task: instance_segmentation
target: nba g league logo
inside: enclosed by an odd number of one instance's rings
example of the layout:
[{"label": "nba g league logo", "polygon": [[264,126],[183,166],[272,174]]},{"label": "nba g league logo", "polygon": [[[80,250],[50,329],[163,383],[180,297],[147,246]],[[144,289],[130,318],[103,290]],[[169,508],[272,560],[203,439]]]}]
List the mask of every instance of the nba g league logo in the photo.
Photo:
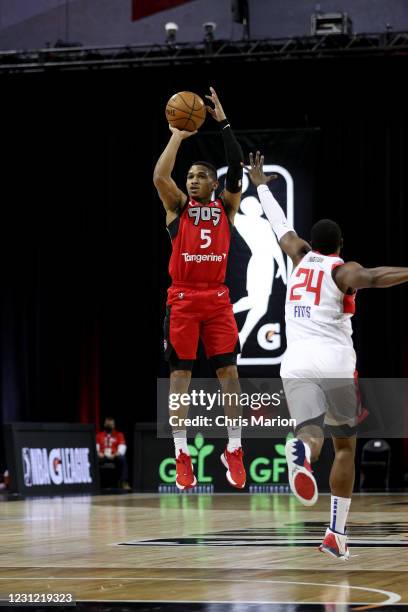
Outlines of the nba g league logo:
[{"label": "nba g league logo", "polygon": [[21,450],[23,481],[25,487],[52,485],[69,485],[87,483],[93,483],[92,473],[91,475],[90,450],[88,447],[65,447],[48,449],[42,448],[23,447]]},{"label": "nba g league logo", "polygon": [[[291,261],[283,254],[270,224],[265,217],[255,189],[251,184],[245,168],[243,179],[240,211],[235,217],[234,224],[236,229],[249,248],[251,254],[246,271],[246,294],[233,304],[234,314],[247,313],[239,331],[242,354],[245,354],[245,345],[249,336],[257,327],[261,319],[268,319],[258,328],[256,336],[256,349],[259,354],[252,357],[238,356],[238,365],[252,366],[263,365],[276,365],[281,362],[284,350],[281,339],[281,322],[284,314],[281,307],[275,312],[273,306],[273,293],[278,277],[285,285],[292,270]],[[276,173],[285,181],[287,198],[286,205],[286,214],[289,224],[294,224],[294,183],[291,174],[282,166],[269,164],[264,166],[265,174]],[[221,185],[227,171],[227,167],[220,167],[217,172]],[[280,202],[285,211],[285,202]],[[236,262],[230,262],[234,266]]]}]

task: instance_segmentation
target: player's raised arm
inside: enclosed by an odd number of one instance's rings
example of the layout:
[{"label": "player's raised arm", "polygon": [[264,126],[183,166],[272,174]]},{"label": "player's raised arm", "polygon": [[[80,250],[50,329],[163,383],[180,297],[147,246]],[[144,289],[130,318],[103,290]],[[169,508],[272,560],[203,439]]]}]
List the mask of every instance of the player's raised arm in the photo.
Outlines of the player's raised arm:
[{"label": "player's raised arm", "polygon": [[243,160],[243,154],[242,149],[233,132],[217,95],[214,89],[210,86],[211,95],[205,96],[214,103],[214,107],[207,106],[207,110],[211,115],[220,125],[225,151],[228,168],[223,195],[223,199],[226,206],[229,218],[233,222],[234,217],[239,208],[241,199],[242,183],[242,178],[243,172],[242,168]]},{"label": "player's raised arm", "polygon": [[386,288],[408,282],[408,267],[387,267],[365,268],[356,262],[349,262],[334,269],[332,274],[335,281],[340,290],[346,293],[348,289],[375,288]]},{"label": "player's raised arm", "polygon": [[167,212],[167,224],[172,221],[180,208],[184,206],[187,199],[186,194],[178,188],[171,176],[175,163],[178,150],[183,140],[196,133],[196,132],[183,131],[169,126],[172,135],[166,147],[157,162],[154,170],[153,181],[160,197]]},{"label": "player's raised arm", "polygon": [[279,243],[282,249],[292,260],[295,267],[311,248],[309,244],[298,236],[293,227],[289,224],[283,211],[271,192],[268,186],[269,182],[277,177],[275,174],[266,176],[263,171],[263,167],[264,157],[257,151],[255,157],[250,152],[250,166],[248,172],[251,181],[257,188],[258,195],[264,212],[276,235]]}]

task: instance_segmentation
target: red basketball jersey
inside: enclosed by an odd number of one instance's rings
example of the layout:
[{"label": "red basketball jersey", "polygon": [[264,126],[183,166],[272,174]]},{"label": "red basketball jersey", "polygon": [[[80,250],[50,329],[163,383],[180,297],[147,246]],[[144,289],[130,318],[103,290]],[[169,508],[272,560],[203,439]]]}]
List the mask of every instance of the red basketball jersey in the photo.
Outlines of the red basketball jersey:
[{"label": "red basketball jersey", "polygon": [[231,225],[224,207],[222,201],[218,199],[207,204],[202,204],[191,199],[186,204],[180,215],[167,227],[172,241],[172,253],[169,265],[169,272],[173,282],[200,283],[224,283],[231,237]]}]

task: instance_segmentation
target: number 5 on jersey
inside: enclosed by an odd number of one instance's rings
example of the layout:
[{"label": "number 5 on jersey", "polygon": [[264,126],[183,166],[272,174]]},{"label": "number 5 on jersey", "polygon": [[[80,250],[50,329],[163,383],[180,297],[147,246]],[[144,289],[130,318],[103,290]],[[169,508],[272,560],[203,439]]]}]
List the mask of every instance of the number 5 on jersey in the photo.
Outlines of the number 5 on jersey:
[{"label": "number 5 on jersey", "polygon": [[[314,270],[309,268],[299,268],[296,274],[296,277],[303,277],[303,281],[292,286],[289,300],[292,301],[301,300],[304,291],[300,291],[302,289],[306,287],[305,292],[315,293],[315,298],[314,305],[320,305],[320,299],[321,289],[324,273],[321,269],[317,276],[317,281],[315,285],[313,282]],[[295,293],[296,288],[300,293]]]},{"label": "number 5 on jersey", "polygon": [[203,242],[203,244],[200,244],[200,248],[203,249],[208,248],[211,244],[212,241],[211,236],[211,230],[209,229],[201,229],[201,239]]}]

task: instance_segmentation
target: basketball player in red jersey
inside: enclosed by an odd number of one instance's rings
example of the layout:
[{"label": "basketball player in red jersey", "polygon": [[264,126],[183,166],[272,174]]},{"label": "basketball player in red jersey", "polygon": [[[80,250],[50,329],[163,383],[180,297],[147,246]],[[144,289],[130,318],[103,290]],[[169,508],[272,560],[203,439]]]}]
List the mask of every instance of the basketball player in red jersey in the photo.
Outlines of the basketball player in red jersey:
[{"label": "basketball player in red jersey", "polygon": [[[196,132],[181,131],[170,126],[172,135],[154,170],[154,183],[166,211],[166,225],[172,241],[172,252],[169,268],[172,284],[168,291],[167,310],[165,322],[165,338],[166,356],[170,366],[170,393],[186,393],[189,387],[193,362],[196,358],[198,342],[201,337],[207,356],[213,364],[224,393],[240,393],[236,361],[239,350],[238,332],[227,287],[224,283],[233,222],[240,204],[242,184],[242,150],[233,133],[215,90],[210,87],[211,95],[206,96],[214,104],[206,109],[219,124],[224,144],[228,167],[222,198],[212,199],[212,195],[218,186],[216,167],[209,163],[200,161],[193,163],[187,174],[186,193],[179,188],[171,177],[179,147],[184,140]],[[228,432],[228,445],[220,458],[227,470],[227,479],[232,486],[243,489],[246,480],[241,443],[241,433],[236,406],[225,406],[226,417],[230,417]],[[176,484],[179,489],[191,488],[197,484],[187,444],[186,430],[183,425],[173,429],[176,457]],[[187,416],[188,408],[180,408],[177,414],[181,422]]]}]

